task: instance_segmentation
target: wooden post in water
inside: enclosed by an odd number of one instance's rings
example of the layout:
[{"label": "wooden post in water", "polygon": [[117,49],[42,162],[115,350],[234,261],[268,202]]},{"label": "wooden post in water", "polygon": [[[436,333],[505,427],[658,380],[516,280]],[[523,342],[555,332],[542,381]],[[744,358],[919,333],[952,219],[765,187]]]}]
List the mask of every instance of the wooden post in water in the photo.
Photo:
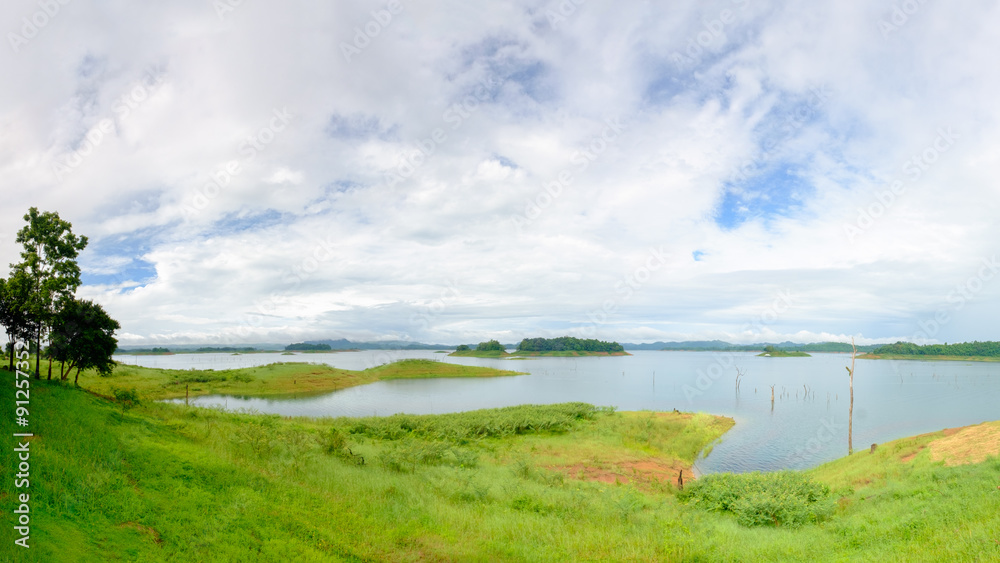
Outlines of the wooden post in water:
[{"label": "wooden post in water", "polygon": [[185,389],[185,405],[189,407],[189,384],[186,384]]},{"label": "wooden post in water", "polygon": [[849,416],[849,434],[848,439],[849,455],[853,454],[853,404],[854,400],[853,385],[854,372],[855,368],[856,349],[853,336],[852,338],[852,364],[850,369],[848,369],[850,377],[850,393]]}]

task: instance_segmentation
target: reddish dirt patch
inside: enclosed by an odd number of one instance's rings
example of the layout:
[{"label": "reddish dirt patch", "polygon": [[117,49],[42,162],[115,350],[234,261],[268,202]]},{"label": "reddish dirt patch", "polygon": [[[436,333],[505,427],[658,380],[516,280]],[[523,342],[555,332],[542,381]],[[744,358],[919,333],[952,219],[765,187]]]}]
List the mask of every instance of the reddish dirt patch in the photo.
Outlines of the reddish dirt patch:
[{"label": "reddish dirt patch", "polygon": [[649,489],[657,486],[661,487],[666,484],[676,486],[677,477],[681,469],[685,470],[684,481],[693,480],[694,476],[689,467],[683,465],[676,461],[668,462],[656,459],[622,461],[613,463],[603,463],[591,465],[583,464],[577,464],[562,466],[549,466],[548,469],[560,472],[573,479],[592,481],[614,484],[632,484],[643,489]]},{"label": "reddish dirt patch", "polygon": [[926,445],[922,445],[911,453],[904,456],[900,458],[900,462],[907,463],[913,460],[922,450],[926,448]]}]

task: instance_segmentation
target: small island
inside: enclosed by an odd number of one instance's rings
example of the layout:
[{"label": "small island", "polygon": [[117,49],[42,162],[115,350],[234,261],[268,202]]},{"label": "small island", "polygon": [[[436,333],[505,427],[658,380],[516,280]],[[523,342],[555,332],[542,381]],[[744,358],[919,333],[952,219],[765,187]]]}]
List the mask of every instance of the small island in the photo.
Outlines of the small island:
[{"label": "small island", "polygon": [[632,355],[625,351],[622,345],[617,342],[609,342],[592,339],[580,339],[573,337],[565,336],[548,340],[544,338],[522,339],[513,355],[518,356],[621,356]]},{"label": "small island", "polygon": [[792,351],[783,349],[779,349],[769,345],[765,347],[763,352],[756,355],[760,357],[811,357],[811,355],[802,351]]},{"label": "small island", "polygon": [[448,356],[467,357],[507,358],[514,359],[526,357],[551,356],[556,357],[603,356],[624,356],[631,355],[617,342],[607,342],[594,339],[580,339],[573,337],[566,336],[552,339],[540,338],[523,339],[513,353],[508,353],[504,345],[495,340],[479,343],[474,350],[468,345],[460,345]]},{"label": "small island", "polygon": [[975,341],[955,344],[939,344],[919,345],[908,342],[900,342],[880,346],[862,357],[866,359],[919,360],[932,361],[979,361],[983,362],[1000,361],[1000,342],[994,341]]},{"label": "small island", "polygon": [[286,352],[332,352],[332,347],[328,344],[306,343],[292,343],[294,344],[287,345],[284,350]]},{"label": "small island", "polygon": [[465,357],[479,357],[496,358],[509,356],[504,346],[494,339],[484,342],[480,342],[474,350],[469,346],[464,344],[457,347],[449,356]]}]

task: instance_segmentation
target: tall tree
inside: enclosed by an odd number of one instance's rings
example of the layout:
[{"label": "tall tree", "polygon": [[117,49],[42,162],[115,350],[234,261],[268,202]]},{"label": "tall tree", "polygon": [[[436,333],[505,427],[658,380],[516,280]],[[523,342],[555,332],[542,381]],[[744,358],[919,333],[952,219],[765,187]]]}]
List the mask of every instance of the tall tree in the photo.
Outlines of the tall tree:
[{"label": "tall tree", "polygon": [[77,383],[81,370],[94,368],[102,375],[109,375],[116,364],[111,357],[117,348],[117,340],[113,334],[120,328],[120,324],[109,316],[99,304],[86,300],[69,299],[64,301],[61,308],[55,316],[52,328],[50,350],[52,357],[68,365],[68,369],[60,376],[64,381],[73,369],[77,369],[74,383]]},{"label": "tall tree", "polygon": [[30,305],[32,286],[24,273],[14,273],[9,280],[0,278],[0,323],[4,328],[9,340],[10,360],[9,370],[14,371],[14,350],[16,342],[20,339],[29,339],[35,334],[33,318],[30,314]]},{"label": "tall tree", "polygon": [[[41,341],[43,334],[51,327],[59,302],[71,298],[81,283],[79,267],[75,259],[87,245],[88,237],[73,235],[71,223],[61,219],[57,212],[40,212],[32,206],[23,218],[28,224],[18,231],[16,241],[23,246],[21,263],[11,265],[15,272],[22,272],[32,281],[33,289],[29,309],[36,321],[34,338],[37,346],[35,378],[40,378]],[[51,378],[51,361],[49,367],[49,378]]]}]

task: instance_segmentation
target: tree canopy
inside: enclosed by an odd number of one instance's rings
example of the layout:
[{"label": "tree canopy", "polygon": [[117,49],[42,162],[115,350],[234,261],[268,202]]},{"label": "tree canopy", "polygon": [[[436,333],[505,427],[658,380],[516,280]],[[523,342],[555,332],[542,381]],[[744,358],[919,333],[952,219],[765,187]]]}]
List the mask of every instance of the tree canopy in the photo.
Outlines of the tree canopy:
[{"label": "tree canopy", "polygon": [[36,378],[39,374],[42,333],[52,327],[56,312],[62,302],[71,298],[81,283],[79,266],[75,260],[88,243],[87,237],[74,235],[71,223],[60,218],[58,212],[40,212],[33,206],[23,218],[28,223],[17,232],[16,242],[22,245],[21,262],[10,266],[14,275],[23,275],[30,285],[30,299],[24,304],[35,321],[35,341],[38,348],[36,359]]},{"label": "tree canopy", "polygon": [[99,304],[86,300],[69,299],[63,301],[63,305],[55,316],[51,338],[50,352],[53,358],[62,362],[68,366],[68,370],[63,376],[63,380],[76,367],[75,383],[83,369],[95,369],[102,375],[109,375],[116,364],[111,358],[117,348],[117,340],[113,334],[120,328],[120,324],[109,316]]},{"label": "tree canopy", "polygon": [[32,288],[26,275],[22,272],[13,274],[9,280],[0,278],[0,324],[4,327],[9,339],[10,363],[9,368],[12,372],[14,368],[13,348],[18,339],[28,340],[35,334],[35,323],[29,307]]},{"label": "tree canopy", "polygon": [[328,344],[293,343],[285,347],[285,351],[331,351],[332,347]]},{"label": "tree canopy", "polygon": [[504,352],[506,348],[495,339],[484,342],[480,342],[477,346],[476,351],[482,352],[489,351],[499,351]]},{"label": "tree canopy", "polygon": [[518,352],[574,351],[617,353],[625,352],[623,346],[616,342],[609,342],[592,339],[580,339],[573,337],[566,336],[552,339],[539,338],[523,339],[516,348]]},{"label": "tree canopy", "polygon": [[941,344],[919,345],[913,343],[900,341],[893,344],[880,346],[871,351],[875,355],[911,355],[918,356],[922,355],[941,356],[982,357],[1000,357],[1000,342],[992,341],[979,342],[978,341],[954,344]]}]

